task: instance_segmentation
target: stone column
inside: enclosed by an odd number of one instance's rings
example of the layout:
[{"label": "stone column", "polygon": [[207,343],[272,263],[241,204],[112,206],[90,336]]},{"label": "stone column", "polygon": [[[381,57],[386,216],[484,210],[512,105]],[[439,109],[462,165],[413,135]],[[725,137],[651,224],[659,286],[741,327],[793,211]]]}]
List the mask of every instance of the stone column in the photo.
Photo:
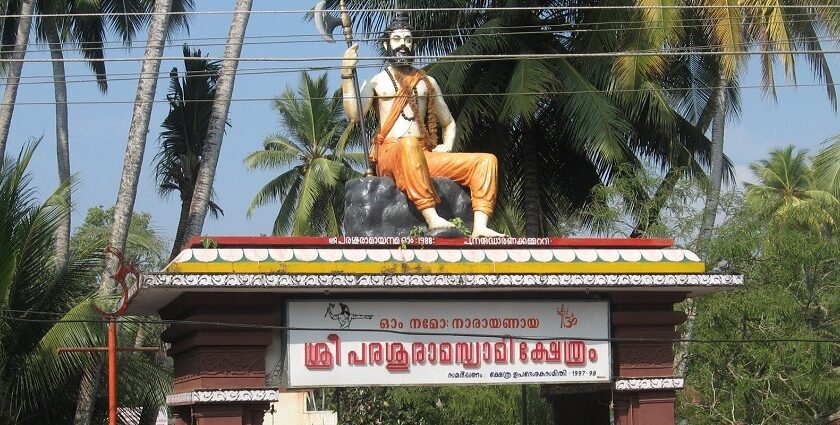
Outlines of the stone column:
[{"label": "stone column", "polygon": [[173,407],[177,424],[202,425],[261,425],[264,412],[277,397],[277,389],[266,388],[266,351],[272,340],[272,330],[248,327],[248,325],[280,325],[282,319],[275,308],[279,301],[266,294],[185,293],[159,311],[161,319],[182,321],[171,325],[160,335],[163,341],[171,344],[168,353],[174,360],[174,393],[167,397],[167,404]]},{"label": "stone column", "polygon": [[[676,390],[683,388],[683,378],[674,376],[674,347],[672,342],[619,341],[612,343],[614,379],[613,403],[615,423],[619,425],[671,425],[675,424],[674,409]],[[673,304],[684,301],[686,293],[646,292],[623,292],[613,294],[611,307],[612,325],[612,337],[617,338],[638,338],[664,340],[678,339],[679,335],[674,327],[687,319],[685,313],[673,310]]]}]

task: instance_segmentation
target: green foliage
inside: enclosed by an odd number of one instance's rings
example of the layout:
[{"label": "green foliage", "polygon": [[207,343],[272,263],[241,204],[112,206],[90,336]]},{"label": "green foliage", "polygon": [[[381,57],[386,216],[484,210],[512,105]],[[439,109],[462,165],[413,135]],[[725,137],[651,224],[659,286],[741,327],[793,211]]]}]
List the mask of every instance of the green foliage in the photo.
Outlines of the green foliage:
[{"label": "green foliage", "polygon": [[[760,182],[748,187],[746,196],[736,190],[722,196],[724,221],[709,244],[702,246],[712,270],[725,260],[725,272],[745,275],[747,284],[744,289],[694,298],[689,306],[697,313],[690,326],[690,338],[700,340],[746,340],[780,339],[837,340],[840,335],[840,312],[835,307],[840,301],[840,234],[834,226],[808,226],[817,219],[824,224],[840,217],[836,208],[804,208],[801,203],[812,202],[811,194],[818,189],[811,178],[806,155],[789,148],[770,151],[768,158],[752,165]],[[692,424],[824,424],[840,405],[840,344],[796,342],[718,343],[690,343],[682,347],[688,388],[679,394],[678,417]],[[681,179],[669,188],[667,197],[661,199],[661,189],[667,186],[669,174],[635,171],[623,173],[610,184],[595,188],[591,205],[583,211],[583,220],[600,234],[626,236],[639,229],[641,223],[651,223],[642,236],[671,237],[684,246],[693,246],[699,221],[703,181]]]},{"label": "green foliage", "polygon": [[248,216],[257,208],[279,200],[281,204],[272,230],[274,234],[309,235],[338,235],[340,231],[344,204],[344,182],[360,175],[351,166],[364,164],[365,159],[361,153],[344,151],[353,128],[348,125],[341,108],[341,97],[337,92],[329,97],[326,74],[314,79],[307,73],[303,71],[297,91],[288,86],[283,94],[275,99],[273,106],[280,116],[282,132],[270,135],[263,142],[264,149],[249,154],[244,161],[249,169],[279,169],[281,173],[258,191],[248,209]]},{"label": "green foliage", "polygon": [[207,237],[208,238],[201,238],[201,244],[202,248],[207,249],[214,249],[218,247],[218,243],[215,239]]},{"label": "green foliage", "polygon": [[827,145],[814,156],[813,162],[815,181],[818,188],[829,192],[836,197],[840,197],[840,135],[828,139],[824,143]]},{"label": "green foliage", "polygon": [[[155,177],[159,186],[158,191],[163,198],[177,191],[181,202],[181,210],[171,257],[177,255],[183,245],[183,237],[189,216],[189,211],[200,167],[219,76],[220,62],[204,59],[200,49],[192,50],[185,43],[183,50],[185,70],[182,77],[178,74],[178,69],[173,67],[170,73],[170,88],[167,97],[170,109],[162,125],[164,130],[159,137],[159,151],[155,157]],[[223,209],[212,200],[209,204],[209,212],[214,218],[223,215]]]},{"label": "green foliage", "polygon": [[812,169],[807,158],[807,151],[803,150],[796,152],[794,146],[790,145],[784,148],[771,150],[769,158],[752,164],[751,168],[760,183],[747,185],[745,202],[755,210],[758,219],[771,219],[817,230],[827,227],[834,227],[836,223],[835,219],[840,208],[840,204],[833,194],[828,191],[819,189],[815,183]]},{"label": "green foliage", "polygon": [[[710,244],[709,258],[726,258],[734,272],[746,275],[747,284],[744,289],[704,297],[696,300],[698,313],[694,325],[694,339],[837,339],[840,334],[840,312],[835,308],[840,302],[840,235],[811,231],[789,223],[756,220],[749,207],[742,207],[736,216],[724,224]],[[682,394],[680,414],[693,424],[748,423],[801,424],[821,424],[840,407],[840,343],[785,342],[781,343],[730,343],[692,344],[688,354],[687,389]]]},{"label": "green foliage", "polygon": [[455,226],[455,228],[466,236],[470,235],[472,230],[468,228],[462,218],[458,217],[457,217],[449,221]]},{"label": "green foliage", "polygon": [[423,236],[427,231],[427,227],[420,225],[411,228],[409,232],[409,236],[415,238]]},{"label": "green foliage", "polygon": [[[700,223],[700,216],[697,209],[705,193],[704,180],[686,179],[683,171],[676,169],[663,175],[648,167],[636,169],[622,169],[609,185],[598,185],[592,191],[590,204],[578,214],[583,226],[596,235],[611,237],[661,237],[674,239],[677,244],[683,246],[691,246],[696,238]],[[728,192],[721,195],[720,208],[725,217],[733,214],[741,196],[736,192]]]},{"label": "green foliage", "polygon": [[[95,280],[101,268],[103,242],[91,230],[94,222],[107,222],[105,210],[96,211],[84,234],[84,238],[76,239],[69,260],[61,270],[55,270],[54,235],[61,221],[70,210],[63,200],[70,186],[62,185],[43,201],[39,202],[26,169],[34,151],[35,144],[29,144],[15,161],[6,159],[0,165],[0,223],[6,231],[0,233],[0,424],[38,425],[72,423],[80,380],[84,369],[95,368],[102,354],[77,353],[57,355],[58,348],[100,346],[105,344],[105,329],[93,307],[92,296],[96,289]],[[160,407],[163,396],[169,389],[170,374],[145,356],[133,354],[120,356],[120,405]],[[119,345],[131,345],[136,338],[137,324],[129,321],[120,325]],[[96,417],[102,419],[106,405],[103,401],[105,394],[103,389],[97,394]],[[91,319],[97,322],[79,322],[80,319]]]},{"label": "green foliage", "polygon": [[[134,264],[141,270],[159,270],[166,264],[165,243],[158,230],[154,229],[151,222],[152,218],[148,212],[134,213],[130,222],[125,257],[126,261]],[[98,206],[89,209],[83,224],[79,226],[71,239],[71,250],[76,251],[88,246],[95,246],[104,247],[108,242],[113,221],[113,207],[106,210],[103,206]]]},{"label": "green foliage", "polygon": [[[383,424],[450,425],[507,425],[521,423],[521,386],[507,385],[505,386],[470,386],[363,388],[343,388],[331,390],[331,408],[339,413],[339,423],[353,425]],[[554,423],[550,407],[541,399],[538,385],[527,386],[529,403],[528,408],[531,425],[545,425]]]}]

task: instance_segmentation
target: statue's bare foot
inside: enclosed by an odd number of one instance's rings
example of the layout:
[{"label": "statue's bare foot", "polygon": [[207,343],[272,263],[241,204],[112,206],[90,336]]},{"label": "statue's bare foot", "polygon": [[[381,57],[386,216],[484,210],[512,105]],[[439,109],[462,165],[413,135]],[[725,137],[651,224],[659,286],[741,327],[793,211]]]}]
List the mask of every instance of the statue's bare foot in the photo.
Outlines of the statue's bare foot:
[{"label": "statue's bare foot", "polygon": [[474,227],[473,231],[470,237],[474,238],[483,237],[507,237],[507,235],[497,232],[487,227]]},{"label": "statue's bare foot", "polygon": [[437,216],[438,217],[432,217],[427,220],[427,225],[430,231],[431,230],[450,228],[454,228],[455,226],[453,223],[441,217]]},{"label": "statue's bare foot", "polygon": [[431,230],[453,228],[456,226],[449,221],[439,216],[434,208],[427,208],[420,211],[426,222],[428,229]]}]

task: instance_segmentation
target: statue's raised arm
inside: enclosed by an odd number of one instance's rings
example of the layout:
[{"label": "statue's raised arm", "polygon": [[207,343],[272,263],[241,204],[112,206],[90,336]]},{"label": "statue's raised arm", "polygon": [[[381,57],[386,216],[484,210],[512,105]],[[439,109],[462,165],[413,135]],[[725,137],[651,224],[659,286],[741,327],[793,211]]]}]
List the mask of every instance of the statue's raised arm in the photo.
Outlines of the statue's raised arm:
[{"label": "statue's raised arm", "polygon": [[367,80],[360,83],[360,90],[361,103],[363,110],[362,114],[359,114],[358,107],[354,85],[352,70],[356,68],[358,61],[358,45],[353,45],[345,51],[344,58],[342,63],[341,82],[343,97],[343,106],[347,115],[351,122],[359,122],[361,116],[365,116],[369,111],[373,101],[373,86],[372,82]]},{"label": "statue's raised arm", "polygon": [[358,61],[356,45],[345,52],[342,68],[343,105],[350,120],[356,121],[375,104],[380,126],[371,147],[371,159],[379,175],[393,178],[397,186],[420,211],[430,230],[454,227],[452,223],[439,216],[435,208],[440,202],[432,182],[432,177],[446,177],[469,189],[474,215],[472,237],[504,236],[487,227],[496,202],[497,188],[497,161],[494,155],[483,153],[451,153],[456,134],[456,124],[444,100],[439,84],[421,70],[413,67],[414,47],[412,30],[405,12],[397,12],[395,18],[383,33],[382,42],[387,54],[387,67],[363,83],[361,91],[363,112],[359,114],[352,83],[349,78]]}]

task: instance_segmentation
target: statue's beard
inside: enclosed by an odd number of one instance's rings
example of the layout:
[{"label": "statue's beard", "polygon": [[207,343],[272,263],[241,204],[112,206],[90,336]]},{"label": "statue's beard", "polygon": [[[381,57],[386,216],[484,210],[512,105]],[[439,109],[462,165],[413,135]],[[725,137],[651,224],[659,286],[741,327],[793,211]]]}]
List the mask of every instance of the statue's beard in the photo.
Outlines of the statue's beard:
[{"label": "statue's beard", "polygon": [[404,45],[393,50],[389,48],[387,54],[386,60],[391,64],[397,66],[408,66],[412,65],[413,61],[414,51]]}]

